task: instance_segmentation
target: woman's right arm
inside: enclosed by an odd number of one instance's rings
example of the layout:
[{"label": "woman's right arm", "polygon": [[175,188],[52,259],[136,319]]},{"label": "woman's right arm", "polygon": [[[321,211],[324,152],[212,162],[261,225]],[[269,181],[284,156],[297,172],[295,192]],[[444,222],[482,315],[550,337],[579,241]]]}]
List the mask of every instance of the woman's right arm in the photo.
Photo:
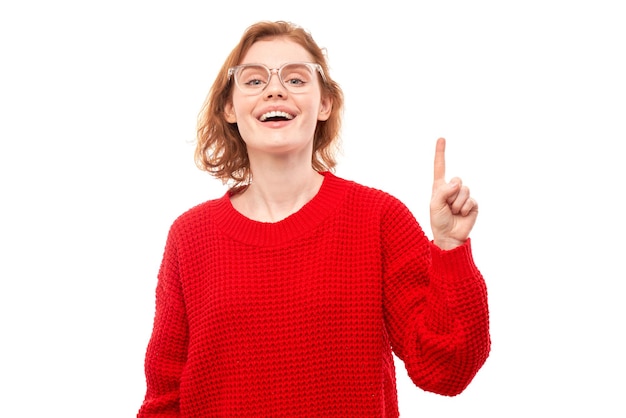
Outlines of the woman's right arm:
[{"label": "woman's right arm", "polygon": [[170,229],[163,258],[159,272],[156,293],[156,305],[154,322],[152,334],[147,349],[145,360],[145,370],[147,389],[144,401],[138,413],[137,418],[174,417],[180,417],[179,402],[180,398],[179,391],[181,376],[187,358],[188,340],[188,326],[182,289],[179,272],[179,265],[178,252],[174,233]]}]

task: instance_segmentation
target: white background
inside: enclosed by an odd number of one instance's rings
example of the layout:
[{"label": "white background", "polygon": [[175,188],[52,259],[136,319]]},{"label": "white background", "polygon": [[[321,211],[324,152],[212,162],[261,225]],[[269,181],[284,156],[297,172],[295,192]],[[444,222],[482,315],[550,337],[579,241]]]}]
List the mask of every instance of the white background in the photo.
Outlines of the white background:
[{"label": "white background", "polygon": [[624,143],[626,139],[626,15],[615,1],[440,1],[434,2],[362,1],[344,5],[337,1],[280,2],[262,1],[14,1],[0,3],[0,412],[3,417],[134,417],[144,395],[143,357],[152,325],[156,276],[168,228],[175,217],[198,202],[223,195],[224,187],[192,164],[196,115],[219,68],[247,25],[262,19],[294,21],[311,31],[318,43],[328,49],[332,76],[343,86],[347,100],[339,175],[388,191],[406,202],[427,231],[434,144],[438,135],[448,138],[448,176],[461,175],[480,204],[481,213],[473,233],[474,256],[488,283],[493,341],[492,354],[467,391],[454,399],[428,394],[412,385],[398,363],[399,398],[402,417],[625,417],[624,268]]}]

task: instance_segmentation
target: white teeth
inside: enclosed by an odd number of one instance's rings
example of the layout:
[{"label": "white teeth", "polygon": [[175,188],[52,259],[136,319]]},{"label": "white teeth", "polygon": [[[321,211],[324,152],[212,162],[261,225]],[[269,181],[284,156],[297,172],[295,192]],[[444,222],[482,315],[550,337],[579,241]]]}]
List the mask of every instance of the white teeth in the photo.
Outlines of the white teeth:
[{"label": "white teeth", "polygon": [[294,116],[288,113],[281,111],[271,111],[262,115],[259,119],[262,123],[263,122],[270,118],[277,117],[282,117],[287,119],[290,120],[294,118]]}]

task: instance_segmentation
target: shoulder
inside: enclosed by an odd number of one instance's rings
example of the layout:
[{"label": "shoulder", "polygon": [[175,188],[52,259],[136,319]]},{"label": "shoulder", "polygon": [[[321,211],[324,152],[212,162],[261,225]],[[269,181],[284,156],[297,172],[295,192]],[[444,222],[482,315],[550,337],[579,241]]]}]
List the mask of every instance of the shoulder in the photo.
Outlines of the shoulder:
[{"label": "shoulder", "polygon": [[346,215],[357,220],[362,225],[375,225],[379,231],[386,248],[406,248],[406,244],[410,242],[424,244],[425,235],[418,221],[405,203],[395,196],[383,190],[351,181],[351,185],[347,194],[344,207]]},{"label": "shoulder", "polygon": [[347,193],[347,199],[352,203],[362,203],[375,208],[396,208],[405,207],[404,203],[400,201],[397,197],[383,190],[366,185],[352,180],[348,180],[340,177],[335,177],[340,181],[346,183]]},{"label": "shoulder", "polygon": [[212,218],[214,213],[218,211],[224,206],[228,199],[227,194],[219,198],[209,200],[198,204],[188,209],[175,218],[171,227],[172,230],[195,230],[204,225],[206,225],[208,220]]},{"label": "shoulder", "polygon": [[393,223],[397,223],[406,224],[407,222],[412,224],[416,222],[415,218],[409,209],[400,199],[386,191],[354,181],[337,177],[338,181],[345,182],[345,196],[343,200],[343,213],[361,220],[362,222],[382,224]]}]

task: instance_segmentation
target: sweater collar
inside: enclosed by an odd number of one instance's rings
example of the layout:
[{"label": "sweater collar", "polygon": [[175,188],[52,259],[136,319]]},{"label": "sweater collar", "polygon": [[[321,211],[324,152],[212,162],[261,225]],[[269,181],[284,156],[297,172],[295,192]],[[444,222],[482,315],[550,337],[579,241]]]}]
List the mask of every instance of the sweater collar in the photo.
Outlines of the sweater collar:
[{"label": "sweater collar", "polygon": [[236,240],[246,244],[262,246],[279,245],[298,237],[313,229],[325,220],[341,203],[350,183],[329,172],[322,172],[324,179],[320,188],[316,195],[298,211],[278,222],[261,222],[249,219],[234,208],[230,200],[229,192],[216,201],[214,220],[222,231]]}]

